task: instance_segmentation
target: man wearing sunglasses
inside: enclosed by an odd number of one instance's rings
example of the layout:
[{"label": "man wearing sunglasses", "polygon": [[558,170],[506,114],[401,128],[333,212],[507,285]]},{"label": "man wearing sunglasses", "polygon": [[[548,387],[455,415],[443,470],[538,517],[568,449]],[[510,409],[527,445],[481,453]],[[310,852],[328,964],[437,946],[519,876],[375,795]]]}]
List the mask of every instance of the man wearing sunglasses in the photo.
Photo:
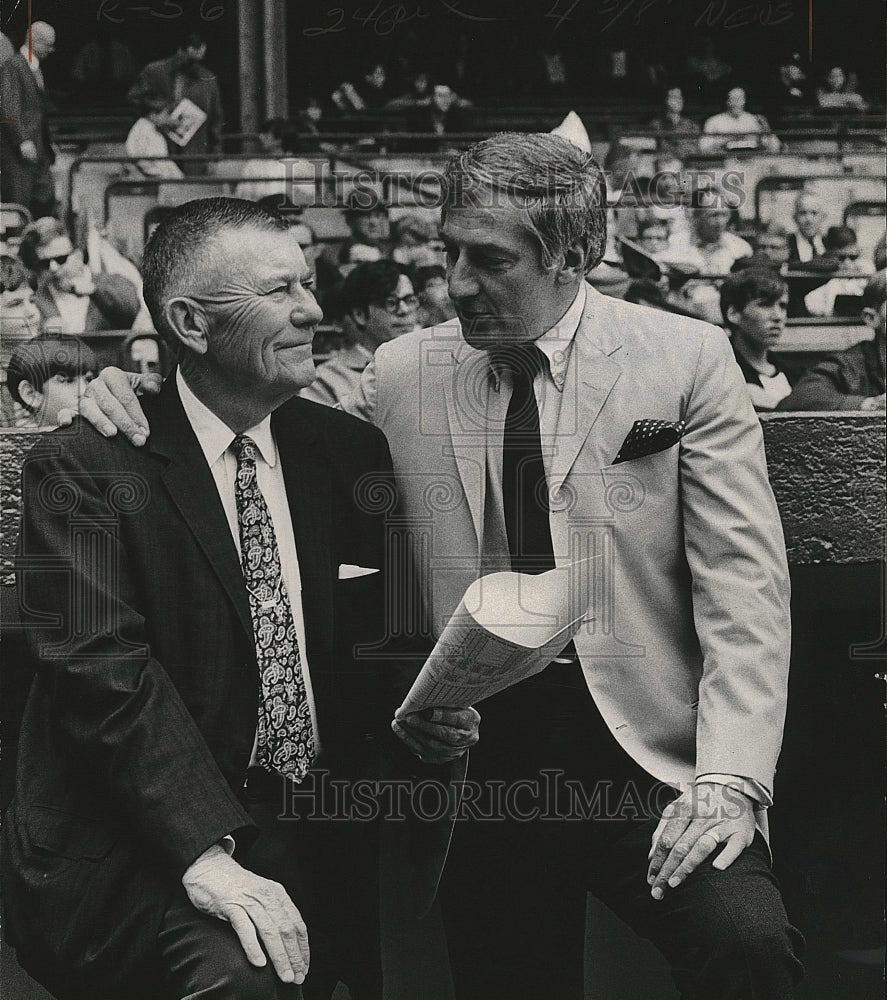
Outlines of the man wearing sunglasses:
[{"label": "man wearing sunglasses", "polygon": [[85,262],[82,251],[74,247],[62,224],[54,218],[46,217],[37,220],[25,229],[19,253],[24,265],[36,274],[38,282],[35,302],[40,312],[43,325],[57,333],[72,334],[104,330],[131,329],[140,311],[138,292],[132,281],[120,274],[93,273]]},{"label": "man wearing sunglasses", "polygon": [[362,374],[379,346],[419,327],[418,314],[419,301],[411,281],[400,266],[391,260],[381,260],[357,265],[343,285],[344,324],[345,346],[326,362],[318,366],[316,381],[301,391],[303,397],[333,406],[349,396],[357,388]]}]

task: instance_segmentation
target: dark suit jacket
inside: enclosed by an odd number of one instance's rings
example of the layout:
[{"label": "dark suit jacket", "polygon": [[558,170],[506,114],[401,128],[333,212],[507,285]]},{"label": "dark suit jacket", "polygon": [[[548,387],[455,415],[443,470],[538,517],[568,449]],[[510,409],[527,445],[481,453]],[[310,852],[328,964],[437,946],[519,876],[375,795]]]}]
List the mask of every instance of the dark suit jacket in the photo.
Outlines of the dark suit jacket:
[{"label": "dark suit jacket", "polygon": [[[46,118],[46,95],[38,85],[33,72],[20,52],[17,53],[0,65],[0,116],[3,122],[0,128],[0,166],[2,166],[4,198],[27,205],[31,198],[32,176],[38,172],[47,174],[54,158]],[[24,160],[20,153],[20,145],[27,140],[34,142],[39,160],[33,164]]]},{"label": "dark suit jacket", "polygon": [[[244,781],[256,726],[259,689],[249,606],[236,550],[210,471],[184,413],[174,380],[169,378],[159,398],[144,401],[152,432],[147,447],[135,450],[119,438],[104,439],[82,422],[46,436],[26,459],[18,584],[36,675],[22,724],[16,792],[3,826],[3,891],[7,935],[27,970],[49,986],[78,984],[100,997],[139,976],[169,896],[187,866],[210,845],[233,831],[242,845],[250,836],[251,822],[236,793]],[[372,775],[378,744],[389,738],[388,723],[416,667],[413,661],[353,657],[353,643],[383,640],[382,594],[393,581],[385,579],[385,513],[391,508],[390,455],[382,432],[346,415],[296,397],[272,415],[293,520],[302,582],[308,659],[325,759],[331,769]],[[339,564],[383,568],[379,574],[339,581]]]}]

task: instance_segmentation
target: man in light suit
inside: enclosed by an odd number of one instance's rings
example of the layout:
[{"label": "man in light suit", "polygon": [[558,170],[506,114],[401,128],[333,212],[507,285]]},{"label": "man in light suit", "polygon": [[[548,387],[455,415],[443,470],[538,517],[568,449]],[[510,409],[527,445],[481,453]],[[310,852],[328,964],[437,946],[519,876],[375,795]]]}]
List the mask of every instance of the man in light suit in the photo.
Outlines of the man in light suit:
[{"label": "man in light suit", "polygon": [[[347,408],[386,432],[434,630],[439,632],[473,579],[504,568],[534,572],[592,557],[576,585],[585,587],[594,620],[582,627],[562,657],[538,675],[482,703],[483,723],[463,801],[470,822],[457,825],[441,889],[459,1000],[581,997],[585,892],[590,889],[665,953],[684,998],[790,998],[800,973],[800,936],[789,923],[770,869],[765,826],[783,725],[789,652],[788,575],[779,516],[767,478],[761,430],[722,330],[600,296],[584,279],[604,255],[606,202],[603,176],[591,156],[556,136],[503,134],[481,142],[453,160],[447,170],[441,235],[447,249],[449,289],[459,321],[382,344]],[[134,420],[101,384],[94,395],[125,432],[133,434]],[[412,721],[395,723],[401,737],[420,753]],[[136,416],[133,397],[117,384],[116,393]],[[93,410],[93,418],[110,433],[109,420]]]},{"label": "man in light suit", "polygon": [[[371,498],[392,494],[389,450],[380,431],[341,413],[294,397],[313,378],[312,335],[322,317],[303,256],[285,220],[249,202],[218,198],[193,202],[176,209],[154,234],[144,254],[145,293],[155,324],[176,350],[180,366],[146,408],[153,428],[150,447],[139,451],[79,424],[41,440],[26,461],[18,585],[36,677],[22,724],[15,796],[3,823],[4,929],[25,968],[59,998],[315,998],[327,1000],[341,978],[357,998],[381,999],[376,823],[343,823],[350,802],[323,800],[324,777],[344,783],[375,778],[381,753],[403,751],[387,725],[415,670],[417,651],[391,641],[383,605],[387,587],[401,593],[386,561],[385,507]],[[458,759],[466,745],[435,751],[441,716],[422,755],[430,762]],[[374,657],[355,655],[355,644],[378,646]]]}]

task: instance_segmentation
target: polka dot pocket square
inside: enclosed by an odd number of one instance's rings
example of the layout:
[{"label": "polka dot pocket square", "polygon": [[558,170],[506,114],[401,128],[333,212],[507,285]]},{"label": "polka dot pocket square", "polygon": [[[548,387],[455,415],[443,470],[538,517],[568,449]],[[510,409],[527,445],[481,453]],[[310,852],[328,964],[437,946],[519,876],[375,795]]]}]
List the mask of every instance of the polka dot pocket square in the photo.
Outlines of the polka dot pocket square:
[{"label": "polka dot pocket square", "polygon": [[635,422],[622,444],[612,464],[618,464],[655,454],[673,447],[682,437],[685,427],[685,421],[676,422],[654,419],[643,419]]}]

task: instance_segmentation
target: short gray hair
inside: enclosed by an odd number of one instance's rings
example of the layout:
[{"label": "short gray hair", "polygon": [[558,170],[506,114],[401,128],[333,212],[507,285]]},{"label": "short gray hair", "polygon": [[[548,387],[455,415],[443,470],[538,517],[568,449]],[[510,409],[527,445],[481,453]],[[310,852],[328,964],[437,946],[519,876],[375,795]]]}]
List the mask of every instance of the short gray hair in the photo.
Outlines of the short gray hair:
[{"label": "short gray hair", "polygon": [[532,226],[541,244],[543,264],[546,268],[556,267],[572,247],[579,246],[584,250],[586,272],[595,267],[603,257],[606,244],[606,182],[602,170],[591,155],[566,139],[547,133],[506,133],[497,134],[474,145],[451,159],[444,173],[443,219],[450,208],[477,204],[479,199],[490,195],[526,209]]}]

